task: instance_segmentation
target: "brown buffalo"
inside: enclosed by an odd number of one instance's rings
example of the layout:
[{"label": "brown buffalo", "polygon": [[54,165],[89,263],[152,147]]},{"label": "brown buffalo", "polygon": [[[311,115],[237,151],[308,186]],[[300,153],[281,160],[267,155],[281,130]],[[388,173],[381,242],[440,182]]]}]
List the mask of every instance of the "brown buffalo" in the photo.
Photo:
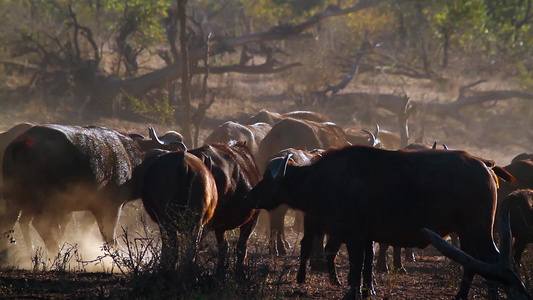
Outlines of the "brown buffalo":
[{"label": "brown buffalo", "polygon": [[533,243],[533,190],[529,189],[524,189],[515,191],[509,194],[505,199],[501,201],[500,208],[506,208],[510,213],[510,217],[511,231],[514,238],[513,249],[513,256],[514,262],[518,267],[520,264],[522,255],[528,243]]},{"label": "brown buffalo", "polygon": [[257,123],[249,125],[243,125],[232,121],[228,121],[215,129],[205,140],[204,144],[219,143],[228,143],[233,140],[236,141],[244,141],[252,153],[252,154],[256,155],[258,151],[261,142],[272,127],[270,124],[264,123]]},{"label": "brown buffalo", "polygon": [[[243,264],[247,253],[246,244],[257,222],[259,211],[251,208],[245,204],[245,197],[249,191],[260,179],[252,154],[243,142],[232,142],[228,144],[217,143],[206,145],[188,152],[209,165],[214,178],[218,195],[218,200],[214,214],[207,226],[215,232],[218,245],[219,257],[217,268],[217,274],[222,275],[227,265],[229,245],[225,235],[225,231],[240,228],[239,240],[237,244],[237,254],[236,273],[240,276],[244,276]],[[158,174],[155,180],[147,176],[148,181],[158,181],[162,183],[147,184],[143,193],[145,195],[153,195],[142,199],[147,207],[153,207],[152,202],[164,204],[177,202],[183,195],[189,188],[185,183],[165,179],[166,174],[173,171],[172,166],[167,167],[163,164],[158,164],[158,169],[151,171]],[[173,194],[161,194],[160,189],[151,190],[151,186],[159,186],[174,190]],[[161,217],[156,215],[152,217],[156,220]],[[170,234],[176,235],[175,231]]]},{"label": "brown buffalo", "polygon": [[142,199],[144,207],[152,220],[159,224],[162,243],[161,263],[164,268],[173,269],[178,259],[178,244],[177,233],[186,234],[191,242],[197,240],[203,226],[212,219],[218,199],[217,189],[214,177],[202,160],[192,154],[181,151],[167,153],[160,156],[149,166],[143,184]]},{"label": "brown buffalo", "polygon": [[280,113],[272,112],[265,110],[261,110],[258,114],[254,115],[244,122],[244,124],[248,124],[265,123],[272,125],[272,126],[284,119],[289,118],[312,121],[317,122],[329,122],[330,120],[326,117],[318,113],[309,111],[296,111],[285,113]]},{"label": "brown buffalo", "polygon": [[[368,297],[368,291],[371,287],[373,249],[372,241],[388,243],[394,246],[423,248],[430,243],[422,233],[422,228],[428,228],[443,236],[455,231],[460,235],[464,251],[484,261],[493,262],[497,259],[497,250],[493,242],[492,229],[496,205],[496,191],[495,174],[509,181],[513,177],[502,168],[494,166],[492,162],[474,157],[463,151],[391,151],[359,146],[327,151],[320,160],[309,166],[296,166],[288,162],[288,158],[275,160],[270,163],[263,179],[249,194],[248,201],[252,207],[271,209],[283,204],[315,216],[325,227],[330,236],[347,245],[350,262],[349,282],[352,288],[347,296],[354,297],[360,292],[360,280],[364,257],[366,267],[363,274],[364,282],[363,297]],[[465,267],[462,284],[456,297],[466,299],[475,271]]]}]

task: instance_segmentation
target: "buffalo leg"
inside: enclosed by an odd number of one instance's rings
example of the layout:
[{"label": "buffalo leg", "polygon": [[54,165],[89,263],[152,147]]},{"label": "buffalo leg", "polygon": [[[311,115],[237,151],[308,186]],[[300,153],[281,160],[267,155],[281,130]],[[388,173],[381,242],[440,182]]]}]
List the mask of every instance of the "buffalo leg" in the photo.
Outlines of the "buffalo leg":
[{"label": "buffalo leg", "polygon": [[236,248],[237,250],[236,275],[239,278],[245,278],[244,269],[244,262],[246,258],[247,254],[247,242],[249,238],[256,226],[260,211],[258,209],[249,221],[240,227],[239,238]]},{"label": "buffalo leg", "polygon": [[374,242],[371,240],[365,242],[364,255],[363,279],[363,286],[362,295],[363,299],[367,299],[371,295],[375,295],[375,292],[373,288],[372,279],[372,267],[374,256]]},{"label": "buffalo leg", "polygon": [[284,219],[288,209],[287,205],[282,205],[268,213],[269,217],[270,225],[270,246],[271,252],[277,256],[283,256],[287,254],[286,248],[286,244],[284,232]]},{"label": "buffalo leg", "polygon": [[415,256],[413,250],[413,248],[404,248],[404,257],[405,261],[414,262],[416,261]]},{"label": "buffalo leg", "polygon": [[523,238],[517,237],[515,237],[515,242],[513,246],[512,253],[513,251],[513,258],[516,270],[520,267],[521,258],[524,251],[527,245],[527,240]]},{"label": "buffalo leg", "polygon": [[297,283],[303,283],[305,282],[307,262],[309,259],[312,250],[313,242],[317,230],[321,230],[318,224],[314,218],[306,215],[304,218],[304,234],[302,239],[300,243],[301,245],[300,262],[299,269],[297,275]]},{"label": "buffalo leg", "polygon": [[357,298],[360,294],[361,284],[361,274],[363,263],[364,258],[365,246],[364,241],[356,239],[349,239],[346,244],[349,256],[350,266],[348,278],[348,282],[350,286],[350,289],[348,293],[344,298],[347,299],[353,299]]},{"label": "buffalo leg", "polygon": [[160,223],[160,230],[162,242],[161,263],[161,267],[165,270],[170,271],[175,269],[178,258],[178,246],[177,231],[173,225],[172,227],[172,223]]},{"label": "buffalo leg", "polygon": [[393,259],[394,271],[402,274],[406,274],[407,273],[401,261],[401,252],[402,248],[400,247],[393,247]]},{"label": "buffalo leg", "polygon": [[379,243],[379,247],[378,258],[376,268],[377,272],[384,273],[388,272],[387,259],[387,251],[389,247],[389,245],[384,243]]},{"label": "buffalo leg", "polygon": [[32,222],[33,218],[33,214],[31,214],[27,212],[22,211],[18,221],[19,221],[19,227],[20,225],[22,235],[29,253],[32,254],[35,249],[30,233],[30,223]]},{"label": "buffalo leg", "polygon": [[310,268],[312,271],[327,272],[327,265],[325,257],[324,248],[324,241],[325,233],[323,229],[316,231],[313,241],[310,259]]},{"label": "buffalo leg", "polygon": [[0,220],[0,263],[5,263],[9,260],[7,258],[8,252],[8,243],[10,242],[12,234],[10,231],[12,230],[16,222],[20,212],[20,207],[12,204],[7,200],[5,213]]},{"label": "buffalo leg", "polygon": [[99,229],[104,241],[107,243],[115,243],[115,229],[120,213],[122,206],[122,204],[119,205],[114,207],[108,208],[102,208],[97,210],[93,210],[92,212],[98,224]]},{"label": "buffalo leg", "polygon": [[331,284],[340,286],[341,284],[338,277],[336,270],[335,261],[339,250],[342,244],[341,240],[340,240],[335,236],[330,234],[325,248],[325,252],[328,272],[329,279]]},{"label": "buffalo leg", "polygon": [[39,234],[45,245],[48,251],[50,257],[57,255],[59,252],[59,248],[57,240],[54,236],[53,231],[54,227],[57,227],[57,219],[53,217],[40,214],[36,214],[33,219],[33,223],[34,227]]},{"label": "buffalo leg", "polygon": [[216,231],[215,229],[215,234],[217,242],[218,252],[218,259],[216,271],[216,275],[222,278],[225,274],[226,266],[227,268],[226,260],[228,256],[229,246],[229,244],[226,238],[225,234],[225,230],[223,230],[217,229]]},{"label": "buffalo leg", "polygon": [[[460,242],[462,250],[475,258],[488,263],[495,263],[498,259],[498,253],[490,234],[484,234],[480,233],[476,235],[474,231],[470,236],[460,236]],[[469,290],[475,273],[472,269],[464,268],[463,275],[459,291],[456,297],[458,299],[467,299]],[[494,284],[488,281],[489,299],[497,299],[497,290]]]}]

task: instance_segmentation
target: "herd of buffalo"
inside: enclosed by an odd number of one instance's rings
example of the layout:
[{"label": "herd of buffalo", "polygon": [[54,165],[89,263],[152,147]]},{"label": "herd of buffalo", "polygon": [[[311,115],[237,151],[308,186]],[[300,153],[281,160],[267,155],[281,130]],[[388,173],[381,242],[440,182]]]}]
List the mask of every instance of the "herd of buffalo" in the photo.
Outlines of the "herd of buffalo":
[{"label": "herd of buffalo", "polygon": [[[115,228],[124,203],[141,198],[147,213],[159,225],[162,244],[161,267],[172,270],[178,262],[178,233],[196,242],[204,228],[214,231],[218,248],[217,275],[222,275],[228,267],[229,244],[225,235],[226,231],[239,228],[235,276],[244,277],[247,243],[258,221],[260,209],[267,209],[270,222],[270,250],[277,255],[287,254],[283,220],[289,207],[303,212],[304,228],[297,281],[305,282],[307,263],[311,257],[311,268],[327,270],[331,284],[340,285],[335,268],[335,258],[342,244],[346,245],[350,263],[347,298],[368,297],[373,291],[372,273],[375,241],[384,250],[390,245],[394,247],[394,266],[401,269],[400,247],[425,247],[431,243],[445,255],[461,263],[464,269],[457,299],[466,299],[475,273],[488,279],[488,298],[496,298],[500,286],[512,299],[532,299],[515,271],[527,244],[533,241],[533,189],[533,155],[520,154],[506,167],[496,166],[493,162],[462,151],[442,149],[423,144],[412,144],[400,151],[400,137],[387,131],[345,130],[321,115],[313,112],[299,111],[282,114],[263,111],[245,121],[223,123],[207,137],[203,146],[188,150],[180,133],[171,131],[160,137],[150,127],[148,139],[139,133],[125,134],[104,127],[20,124],[0,134],[2,208],[0,212],[0,232],[11,231],[18,220],[24,240],[30,245],[30,224],[34,227],[44,242],[49,253],[58,253],[61,236],[74,211],[88,211],[94,215],[104,242],[115,241]],[[8,239],[0,238],[0,260],[5,263],[10,248]],[[444,241],[442,237],[450,234],[459,238],[460,250]],[[385,252],[380,250],[377,270],[386,270]],[[495,245],[494,232],[499,236],[501,253]],[[500,227],[493,225],[500,219]]]}]

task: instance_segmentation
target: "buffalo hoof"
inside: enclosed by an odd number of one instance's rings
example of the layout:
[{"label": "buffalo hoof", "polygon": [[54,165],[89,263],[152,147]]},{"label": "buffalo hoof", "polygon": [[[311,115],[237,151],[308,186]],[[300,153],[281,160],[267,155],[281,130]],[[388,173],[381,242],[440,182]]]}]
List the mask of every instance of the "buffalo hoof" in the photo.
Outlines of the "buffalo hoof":
[{"label": "buffalo hoof", "polygon": [[405,268],[403,267],[405,266],[401,266],[397,267],[394,267],[394,268],[393,272],[399,274],[407,274],[407,272]]},{"label": "buffalo hoof", "polygon": [[361,296],[359,292],[352,288],[350,288],[345,294],[343,297],[343,300],[352,300],[361,299]]},{"label": "buffalo hoof", "polygon": [[278,244],[277,249],[277,256],[283,256],[287,255],[287,252],[285,247],[282,242],[280,246],[280,244]]},{"label": "buffalo hoof", "polygon": [[301,272],[299,271],[297,275],[297,282],[298,284],[302,284],[305,283],[306,272],[305,274],[305,272]]}]

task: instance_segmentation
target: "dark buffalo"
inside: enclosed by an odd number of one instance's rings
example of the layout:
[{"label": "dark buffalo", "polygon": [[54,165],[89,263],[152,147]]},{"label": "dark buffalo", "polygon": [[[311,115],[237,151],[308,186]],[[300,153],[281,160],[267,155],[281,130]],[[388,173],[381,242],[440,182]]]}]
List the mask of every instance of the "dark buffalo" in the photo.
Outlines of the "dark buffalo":
[{"label": "dark buffalo", "polygon": [[249,148],[252,154],[256,155],[258,151],[261,142],[273,126],[266,123],[257,123],[249,125],[243,125],[232,121],[228,121],[215,129],[205,140],[204,144],[219,143],[228,143],[233,140],[236,141],[244,141]]},{"label": "dark buffalo", "polygon": [[[155,147],[176,148],[175,146],[163,146],[152,140],[144,140],[138,137],[133,138],[104,127],[84,126],[42,125],[33,127],[18,137],[6,148],[3,163],[4,188],[3,192],[6,209],[0,219],[0,230],[4,231],[12,228],[20,212],[25,219],[20,224],[28,223],[32,220],[35,228],[43,240],[50,254],[57,253],[59,248],[56,237],[59,223],[63,222],[71,212],[87,210],[93,212],[103,237],[108,242],[113,241],[115,237],[115,228],[122,205],[128,201],[140,198],[143,177],[146,164],[161,152],[150,150]],[[7,250],[4,242],[1,250]]]},{"label": "dark buffalo", "polygon": [[213,217],[217,203],[218,195],[215,181],[211,172],[201,159],[191,154],[181,151],[167,153],[160,156],[149,166],[145,176],[142,194],[142,200],[145,208],[152,220],[159,224],[162,242],[161,264],[164,268],[173,269],[178,257],[178,245],[177,232],[188,235],[189,242],[197,240],[203,226]]},{"label": "dark buffalo", "polygon": [[[210,229],[214,230],[218,245],[219,257],[217,268],[217,273],[221,275],[226,268],[229,245],[224,232],[240,227],[240,234],[237,246],[237,256],[236,271],[239,276],[244,276],[243,265],[246,255],[246,243],[256,225],[259,211],[251,208],[245,204],[245,197],[252,187],[259,182],[260,176],[251,153],[245,144],[241,142],[233,142],[229,144],[216,143],[199,147],[188,152],[197,157],[208,164],[215,180],[218,193],[218,200],[214,215],[208,225]],[[167,173],[173,171],[173,167],[167,167],[163,164],[156,164],[150,171],[159,174],[155,179],[147,177],[146,181],[162,181],[158,183],[146,183],[146,189],[143,194],[152,196],[142,199],[146,207],[153,207],[151,202],[160,203],[173,203],[180,199],[179,190],[185,191],[188,187],[180,182],[176,183],[171,177],[169,182],[165,177]],[[174,189],[177,194],[173,194],[172,197],[160,198],[167,194],[161,194],[150,189],[154,186],[164,186],[168,188],[177,185]],[[154,220],[170,217],[155,215]],[[158,213],[157,209],[151,211]],[[157,170],[151,170],[157,166]]]},{"label": "dark buffalo", "polygon": [[[324,149],[331,147],[340,147],[348,145],[347,139],[343,129],[333,123],[327,122],[320,123],[316,122],[286,118],[276,123],[260,144],[258,155],[256,157],[257,165],[260,172],[263,173],[269,160],[282,150],[289,148],[294,148],[303,150]],[[282,255],[286,254],[285,243],[277,243],[276,255]],[[276,224],[270,228],[278,233],[278,240],[284,231],[283,226],[279,227]],[[276,215],[271,217],[278,219],[282,219],[284,215],[283,210],[280,212],[276,211],[269,213]]]},{"label": "dark buffalo", "polygon": [[[390,246],[386,244],[380,243],[379,245],[378,260],[377,258],[376,270],[379,272],[388,272],[387,259],[387,250]],[[401,258],[401,247],[394,247],[393,252],[393,265],[395,270],[401,273],[407,273],[402,263]],[[433,145],[421,143],[411,143],[403,149],[413,151],[422,150],[437,149],[437,142],[435,141]],[[412,249],[407,248],[405,251],[405,259],[408,261],[414,261],[415,259]],[[451,238],[455,245],[458,245],[457,237],[454,233]],[[442,146],[442,148],[448,150],[448,148],[444,143]]]},{"label": "dark buffalo", "polygon": [[528,243],[533,243],[533,190],[529,189],[518,190],[511,193],[503,200],[501,202],[500,207],[505,208],[510,212],[511,231],[514,238],[513,249],[513,256],[514,262],[518,267],[520,264],[522,255]]},{"label": "dark buffalo", "polygon": [[[497,250],[493,242],[492,229],[496,205],[496,174],[507,180],[512,180],[512,176],[503,169],[490,162],[474,157],[463,151],[391,151],[359,146],[354,146],[326,152],[320,160],[309,166],[296,166],[288,162],[288,158],[276,160],[270,163],[263,179],[248,195],[250,205],[257,208],[272,209],[282,204],[287,204],[291,207],[312,215],[324,224],[330,236],[347,245],[350,262],[349,282],[352,287],[349,295],[353,297],[359,293],[363,256],[365,261],[364,282],[363,296],[367,297],[372,284],[371,264],[373,255],[373,241],[388,243],[394,246],[423,248],[430,243],[422,233],[422,228],[428,228],[443,236],[456,231],[462,240],[461,246],[464,251],[484,261],[491,262],[497,260]],[[466,298],[475,272],[469,268],[465,268],[458,298]]]},{"label": "dark buffalo", "polygon": [[527,153],[521,153],[514,157],[511,162],[512,163],[522,160],[533,160],[533,154]]},{"label": "dark buffalo", "polygon": [[[324,270],[325,268],[323,243],[324,233],[322,228],[313,222],[312,216],[304,216],[304,235],[301,241],[300,272],[305,279],[305,270],[307,261],[313,253],[310,267],[314,270]],[[284,220],[288,207],[287,205],[281,205],[269,212],[269,219],[271,227],[270,238],[271,252],[280,255],[286,255],[285,248],[288,245],[282,245],[285,243]],[[311,151],[299,150],[300,149],[289,148],[281,151],[275,155],[273,159],[282,158],[289,155],[292,163],[302,166],[309,165],[319,159],[324,150],[320,149],[316,149]]]}]

